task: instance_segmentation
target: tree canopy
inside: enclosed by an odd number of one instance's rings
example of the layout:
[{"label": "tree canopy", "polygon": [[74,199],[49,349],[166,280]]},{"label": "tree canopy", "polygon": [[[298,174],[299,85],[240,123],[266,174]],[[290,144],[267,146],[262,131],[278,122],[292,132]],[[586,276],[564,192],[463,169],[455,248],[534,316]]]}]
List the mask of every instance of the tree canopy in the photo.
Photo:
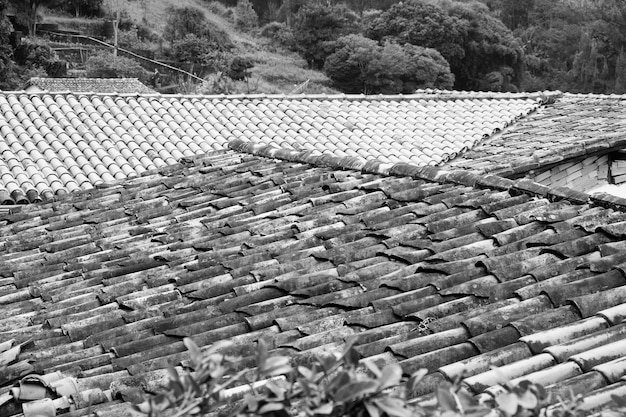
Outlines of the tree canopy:
[{"label": "tree canopy", "polygon": [[493,84],[486,81],[488,77],[502,79],[502,83],[494,87],[500,90],[516,89],[521,79],[524,54],[520,43],[503,23],[489,13],[489,9],[485,5],[475,2],[468,3],[448,2],[440,5],[422,0],[410,0],[395,5],[370,22],[365,32],[367,36],[380,41],[393,41],[403,44],[407,43],[419,46],[433,48],[440,52],[449,63],[456,80],[454,87],[458,89],[477,89],[494,88]]},{"label": "tree canopy", "polygon": [[337,44],[337,50],[326,59],[324,70],[338,88],[349,93],[381,93],[385,94],[402,93],[410,94],[419,88],[433,88],[448,89],[452,87],[454,79],[447,62],[440,53],[431,48],[425,48],[409,44],[401,45],[394,43],[388,42],[381,46],[375,41],[359,35],[349,35],[338,39]]},{"label": "tree canopy", "polygon": [[302,6],[296,15],[293,31],[296,47],[312,68],[321,69],[327,56],[335,51],[335,41],[340,37],[357,31],[357,24],[358,16],[348,8],[343,5],[329,6],[319,3]]}]

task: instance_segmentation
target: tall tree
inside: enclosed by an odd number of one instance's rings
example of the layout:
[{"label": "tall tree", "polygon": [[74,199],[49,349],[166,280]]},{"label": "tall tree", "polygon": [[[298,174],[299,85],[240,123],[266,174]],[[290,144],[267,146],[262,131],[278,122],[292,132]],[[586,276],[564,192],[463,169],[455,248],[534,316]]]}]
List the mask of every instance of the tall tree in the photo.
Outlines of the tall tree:
[{"label": "tall tree", "polygon": [[394,44],[389,42],[382,46],[375,41],[359,35],[352,34],[341,38],[337,42],[337,50],[326,59],[325,72],[334,83],[335,87],[347,93],[380,93],[387,94],[402,93],[409,94],[420,88],[433,88],[448,89],[452,87],[454,78],[447,62],[440,53],[433,49],[421,47],[409,44],[402,45]]},{"label": "tall tree", "polygon": [[[374,39],[382,41],[388,40],[436,49],[444,56],[455,76],[455,89],[491,89],[494,73],[500,73],[495,77],[503,80],[502,88],[509,87],[514,90],[523,77],[523,49],[512,33],[502,22],[490,15],[489,10],[484,4],[473,2],[439,2],[423,0],[411,0],[393,6],[370,23],[366,29],[366,35]],[[486,82],[487,74],[492,74],[490,80]]]},{"label": "tall tree", "polygon": [[16,88],[15,65],[13,58],[13,50],[11,46],[11,33],[13,30],[12,26],[6,15],[6,4],[5,0],[0,0],[0,90],[10,90]]},{"label": "tall tree", "polygon": [[327,56],[335,51],[335,42],[339,37],[355,32],[357,28],[358,16],[344,5],[331,6],[320,3],[303,6],[297,13],[293,29],[296,47],[300,53],[307,61],[310,67],[321,69]]}]

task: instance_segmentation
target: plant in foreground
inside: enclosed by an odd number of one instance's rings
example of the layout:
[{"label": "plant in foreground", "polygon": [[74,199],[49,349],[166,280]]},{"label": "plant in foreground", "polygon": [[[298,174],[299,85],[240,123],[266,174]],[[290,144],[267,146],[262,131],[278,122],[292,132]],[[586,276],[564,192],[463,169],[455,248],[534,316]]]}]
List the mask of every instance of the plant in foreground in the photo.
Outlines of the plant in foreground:
[{"label": "plant in foreground", "polygon": [[[258,416],[277,417],[338,417],[343,416],[366,417],[481,417],[538,416],[545,415],[546,391],[539,385],[524,381],[516,385],[505,383],[502,391],[490,404],[479,404],[461,383],[461,376],[451,383],[443,384],[436,389],[437,404],[433,407],[422,407],[408,400],[428,371],[421,369],[406,379],[399,365],[390,363],[381,369],[371,361],[359,361],[359,355],[349,343],[341,354],[317,357],[311,366],[292,366],[291,358],[284,356],[269,356],[267,343],[260,339],[256,355],[256,368],[238,370],[240,359],[226,354],[231,343],[219,342],[202,351],[190,338],[183,340],[190,353],[193,372],[181,376],[173,367],[169,371],[168,388],[133,407],[139,416],[162,417],[173,417],[215,415],[246,417]],[[561,417],[576,416],[576,407],[562,407]]]}]

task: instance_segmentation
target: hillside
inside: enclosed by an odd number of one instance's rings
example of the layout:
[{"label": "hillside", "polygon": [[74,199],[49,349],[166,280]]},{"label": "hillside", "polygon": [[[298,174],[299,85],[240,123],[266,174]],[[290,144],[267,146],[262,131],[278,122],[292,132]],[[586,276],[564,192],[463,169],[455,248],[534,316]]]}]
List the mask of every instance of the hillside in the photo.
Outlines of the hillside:
[{"label": "hillside", "polygon": [[[296,53],[271,46],[267,39],[260,36],[258,29],[250,32],[244,32],[236,28],[233,22],[233,10],[215,2],[206,2],[194,0],[146,0],[140,1],[118,0],[105,0],[102,8],[108,16],[115,16],[119,9],[119,14],[126,27],[133,25],[162,39],[168,17],[168,8],[173,7],[181,7],[192,6],[201,9],[210,24],[227,34],[234,44],[233,55],[249,60],[254,65],[249,70],[249,76],[244,80],[228,82],[228,93],[252,93],[286,94],[296,92],[319,93],[336,93],[329,86],[329,79],[321,72],[308,69],[305,61]],[[89,19],[67,15],[61,15],[56,11],[42,10],[42,23],[57,24],[60,29],[84,33],[95,32],[89,27],[101,28],[105,19]],[[207,92],[202,86],[185,84],[178,87],[176,92]],[[142,45],[154,50],[162,48],[162,41]]]}]

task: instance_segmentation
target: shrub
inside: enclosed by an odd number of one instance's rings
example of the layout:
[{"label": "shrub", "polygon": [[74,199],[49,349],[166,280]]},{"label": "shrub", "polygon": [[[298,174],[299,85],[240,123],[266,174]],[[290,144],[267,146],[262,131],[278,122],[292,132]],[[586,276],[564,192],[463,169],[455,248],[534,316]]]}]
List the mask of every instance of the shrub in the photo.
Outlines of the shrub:
[{"label": "shrub", "polygon": [[[446,416],[454,417],[473,416],[519,416],[542,415],[547,404],[546,391],[539,385],[524,381],[516,385],[504,383],[500,392],[492,402],[480,403],[461,385],[460,378],[451,383],[443,383],[435,390],[437,405],[433,408],[420,407],[409,399],[427,372],[424,368],[405,378],[400,365],[390,364],[381,369],[371,361],[359,361],[360,356],[350,344],[338,355],[328,354],[314,359],[311,367],[293,364],[290,358],[283,356],[269,356],[267,345],[262,339],[258,341],[255,368],[246,368],[240,365],[240,359],[227,354],[232,344],[220,341],[203,352],[191,339],[186,338],[183,343],[190,351],[191,365],[195,373],[181,375],[173,368],[169,370],[169,383],[166,390],[133,407],[138,414],[154,416],[169,415],[183,416],[204,415],[222,411],[234,416],[272,416],[279,417],[302,416],[326,416],[333,417],[350,416],[377,417]],[[562,402],[558,415],[565,417],[572,417],[577,414],[576,402]]]},{"label": "shrub", "polygon": [[57,54],[53,51],[47,43],[29,38],[24,40],[14,52],[15,61],[19,65],[31,68],[39,68],[47,72],[54,64],[54,63],[59,61]]},{"label": "shrub", "polygon": [[115,57],[113,54],[106,52],[90,56],[86,63],[87,77],[98,78],[136,78],[143,79],[146,73],[142,67],[134,60],[126,57],[120,56]]},{"label": "shrub", "polygon": [[407,44],[402,46],[388,42],[382,47],[372,40],[359,35],[349,35],[337,40],[337,50],[326,59],[324,70],[336,87],[345,92],[352,93],[381,93],[385,94],[404,93],[412,93],[419,88],[431,88],[448,89],[452,87],[454,79],[447,62],[436,50]]},{"label": "shrub", "polygon": [[211,42],[207,41],[206,39],[200,38],[194,34],[187,34],[184,38],[175,40],[172,43],[172,53],[174,58],[179,61],[186,62],[206,63],[208,54],[212,51],[217,49],[217,46]]},{"label": "shrub", "polygon": [[310,5],[305,5],[298,11],[293,29],[297,49],[312,68],[321,69],[327,56],[335,51],[335,41],[340,37],[356,31],[357,27],[358,16],[344,5],[328,6],[321,3],[315,3]]},{"label": "shrub", "polygon": [[235,23],[238,28],[246,30],[250,30],[258,26],[258,16],[249,0],[238,0],[237,5],[235,11]]},{"label": "shrub", "polygon": [[233,14],[233,10],[225,5],[218,1],[212,1],[205,5],[207,10],[209,10],[212,14],[228,19],[232,18]]},{"label": "shrub", "polygon": [[277,22],[270,22],[262,27],[260,32],[261,36],[265,37],[271,40],[273,45],[279,47],[284,48],[290,50],[295,50],[296,45],[294,36],[293,32],[285,23]]}]

